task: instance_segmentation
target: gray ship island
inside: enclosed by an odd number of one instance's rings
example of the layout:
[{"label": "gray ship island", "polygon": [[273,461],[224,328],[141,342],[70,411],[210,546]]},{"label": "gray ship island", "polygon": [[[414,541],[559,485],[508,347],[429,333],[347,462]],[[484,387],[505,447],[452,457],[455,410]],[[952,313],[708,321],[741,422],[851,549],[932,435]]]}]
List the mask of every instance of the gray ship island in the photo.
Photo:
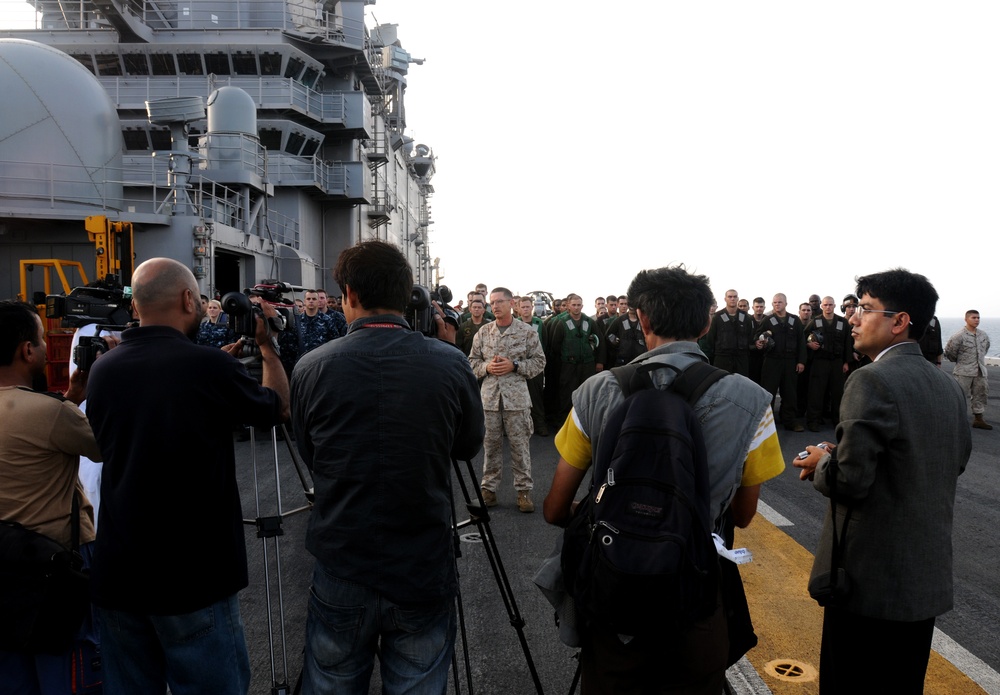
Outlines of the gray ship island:
[{"label": "gray ship island", "polygon": [[401,247],[411,262],[417,283],[433,285],[435,265],[428,238],[434,157],[431,148],[407,138],[404,100],[407,71],[415,60],[400,45],[394,24],[365,28],[365,0],[234,1],[46,0],[32,4],[40,14],[36,30],[0,30],[0,88],[4,101],[0,137],[0,297],[62,291],[60,269],[70,287],[102,279],[93,272],[128,275],[131,263],[105,262],[113,244],[126,261],[133,243],[135,262],[164,255],[190,265],[208,297],[247,287],[266,277],[309,288],[331,283],[329,272],[341,249],[367,239],[381,239]]}]

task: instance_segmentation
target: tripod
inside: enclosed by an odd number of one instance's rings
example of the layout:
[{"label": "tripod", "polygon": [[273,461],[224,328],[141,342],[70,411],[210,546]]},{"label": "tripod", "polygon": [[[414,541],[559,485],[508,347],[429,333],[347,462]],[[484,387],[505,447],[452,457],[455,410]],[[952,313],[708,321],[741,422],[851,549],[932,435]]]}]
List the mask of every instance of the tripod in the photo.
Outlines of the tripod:
[{"label": "tripod", "polygon": [[[271,429],[271,449],[273,457],[273,476],[275,487],[276,513],[269,516],[262,515],[256,446],[254,428],[250,428],[251,459],[253,473],[256,514],[255,519],[244,519],[244,524],[255,526],[257,530],[257,537],[261,539],[264,565],[264,579],[272,685],[271,690],[272,695],[288,695],[290,691],[288,684],[288,660],[287,656],[279,538],[283,535],[282,522],[284,518],[311,509],[314,495],[309,472],[294,446],[285,425],[281,424]],[[307,503],[302,506],[286,512],[282,510],[281,489],[278,461],[278,434],[280,430],[301,482]],[[280,677],[277,670],[276,657],[275,631],[270,580],[271,570],[268,551],[268,539],[272,539],[276,585],[281,664]]]},{"label": "tripod", "polygon": [[[542,695],[543,689],[527,643],[524,631],[525,622],[518,609],[512,588],[500,558],[495,539],[489,524],[489,512],[482,497],[477,477],[470,460],[464,460],[475,499],[470,494],[469,487],[458,460],[452,459],[453,467],[462,491],[469,518],[461,522],[457,520],[454,498],[452,501],[453,539],[457,573],[457,558],[461,556],[461,551],[458,530],[474,524],[478,531],[512,627],[516,630],[526,663],[538,694]],[[456,599],[469,694],[473,695],[471,667],[460,581]],[[453,655],[453,671],[456,695],[460,692],[457,655]]]}]

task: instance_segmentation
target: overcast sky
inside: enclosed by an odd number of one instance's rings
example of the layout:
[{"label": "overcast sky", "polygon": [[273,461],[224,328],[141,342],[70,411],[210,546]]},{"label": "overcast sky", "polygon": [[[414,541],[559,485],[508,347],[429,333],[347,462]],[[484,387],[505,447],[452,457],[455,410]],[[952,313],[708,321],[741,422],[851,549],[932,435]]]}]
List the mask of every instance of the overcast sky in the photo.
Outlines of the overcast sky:
[{"label": "overcast sky", "polygon": [[[854,276],[901,265],[928,276],[940,292],[939,316],[957,316],[974,306],[986,315],[1000,316],[1000,300],[992,268],[1000,213],[1000,95],[998,91],[1000,3],[734,1],[618,3],[557,0],[517,4],[450,0],[379,0],[367,9],[370,23],[397,23],[403,47],[426,64],[411,66],[407,96],[408,135],[432,147],[438,159],[432,202],[431,252],[458,298],[478,282],[524,292],[541,288],[560,296],[576,291],[590,307],[595,294],[622,293],[637,270],[679,262],[709,277],[718,298],[731,286],[746,298],[784,292],[793,306],[813,292],[841,297],[854,288]],[[0,0],[4,20],[27,3]]]},{"label": "overcast sky", "polygon": [[996,258],[1000,108],[998,93],[1000,4],[992,2],[658,2],[606,3],[554,0],[519,5],[451,0],[379,0],[367,10],[370,22],[397,23],[403,47],[426,64],[411,66],[406,103],[409,133],[432,147],[438,158],[433,200],[432,255],[440,257],[444,279],[460,296],[479,281],[521,292],[542,288],[561,296],[575,290],[589,306],[596,294],[622,293],[637,270],[679,262],[709,277],[718,298],[731,286],[747,297],[785,292],[793,305],[816,293],[841,297],[854,288],[854,276],[898,266],[928,275],[940,294],[939,316],[958,316],[971,306],[1000,317],[1000,298],[991,264]]}]

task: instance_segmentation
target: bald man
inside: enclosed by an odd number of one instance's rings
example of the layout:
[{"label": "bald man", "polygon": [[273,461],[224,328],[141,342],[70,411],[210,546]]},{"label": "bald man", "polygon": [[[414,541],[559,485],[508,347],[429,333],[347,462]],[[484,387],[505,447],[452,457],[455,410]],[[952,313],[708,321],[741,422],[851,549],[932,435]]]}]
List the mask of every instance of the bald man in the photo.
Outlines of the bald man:
[{"label": "bald man", "polygon": [[[203,312],[196,280],[187,266],[163,257],[141,263],[133,275],[133,306],[141,326],[124,331],[121,344],[95,363],[88,385],[88,415],[104,459],[99,526],[92,573],[92,594],[100,617],[105,691],[128,693],[177,692],[245,695],[249,686],[250,667],[236,593],[248,584],[243,525],[231,432],[236,424],[270,427],[288,419],[289,386],[266,322],[258,319],[255,336],[262,357],[262,385],[257,383],[235,357],[241,343],[221,349],[193,344]],[[268,304],[260,304],[266,317],[276,313]]]}]

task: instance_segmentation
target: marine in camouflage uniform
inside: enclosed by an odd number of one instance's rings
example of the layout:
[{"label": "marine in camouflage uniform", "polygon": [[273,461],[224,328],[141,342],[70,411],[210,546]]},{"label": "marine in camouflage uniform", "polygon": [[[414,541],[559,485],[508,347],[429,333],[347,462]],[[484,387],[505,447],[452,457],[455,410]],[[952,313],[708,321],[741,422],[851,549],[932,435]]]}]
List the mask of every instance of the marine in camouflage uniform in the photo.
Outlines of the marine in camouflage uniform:
[{"label": "marine in camouflage uniform", "polygon": [[529,443],[534,430],[530,412],[531,400],[526,381],[543,372],[546,361],[536,329],[529,324],[513,320],[510,304],[511,294],[502,287],[492,293],[491,302],[499,319],[483,326],[474,336],[469,358],[474,374],[482,380],[481,393],[485,415],[486,431],[484,442],[484,469],[481,485],[487,504],[495,503],[495,494],[502,477],[503,434],[506,430],[511,452],[514,487],[518,492],[518,507],[526,513],[534,510],[528,493],[533,488]]}]

